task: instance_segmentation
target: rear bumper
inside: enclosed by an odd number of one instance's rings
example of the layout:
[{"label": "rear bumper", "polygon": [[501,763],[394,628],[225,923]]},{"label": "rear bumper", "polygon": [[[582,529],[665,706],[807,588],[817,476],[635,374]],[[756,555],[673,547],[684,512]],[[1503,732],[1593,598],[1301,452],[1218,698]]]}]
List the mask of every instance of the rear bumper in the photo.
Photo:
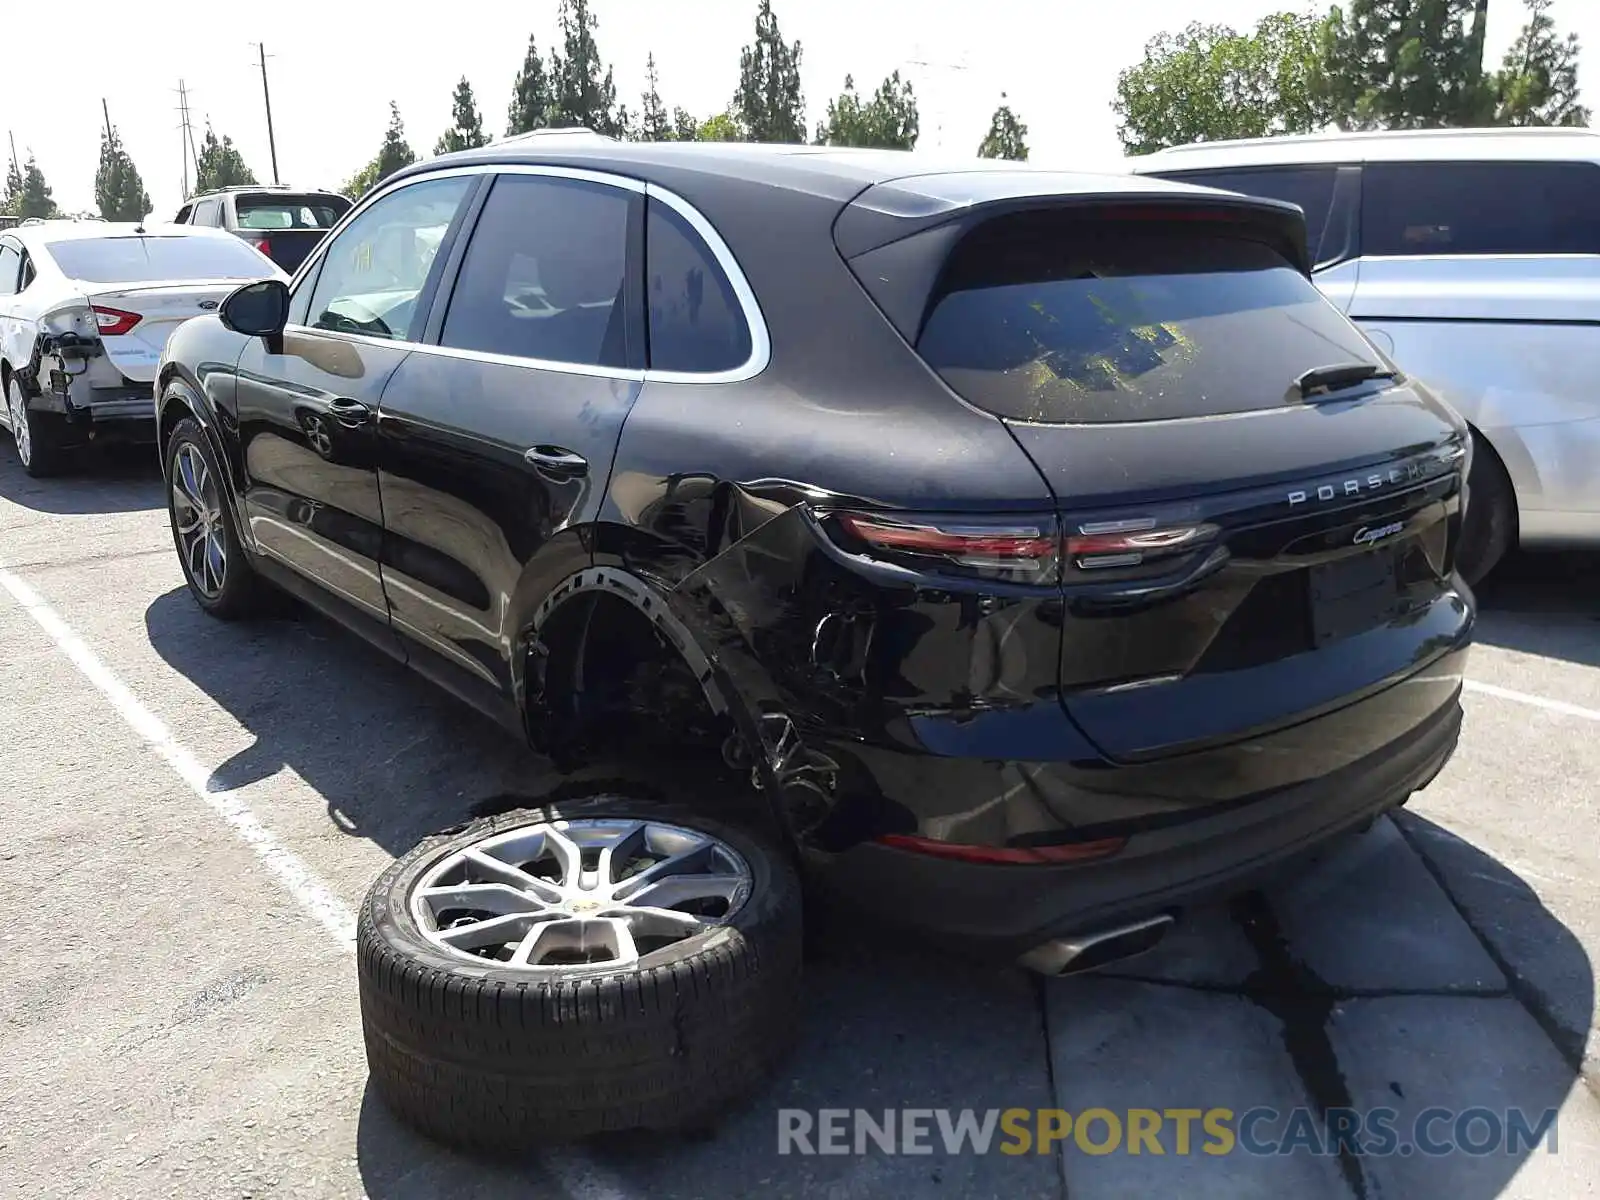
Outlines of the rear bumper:
[{"label": "rear bumper", "polygon": [[158,437],[154,398],[148,386],[112,389],[94,389],[92,397],[85,404],[56,395],[36,398],[30,407],[31,416],[36,425],[47,425],[64,449],[103,441],[154,443]]},{"label": "rear bumper", "polygon": [[[1300,745],[1321,738],[1337,742],[1360,722],[1397,715],[1405,701],[1404,689],[1436,697],[1426,714],[1398,735],[1336,769],[1232,802],[1200,805],[1131,822],[1107,822],[1090,831],[1101,837],[1121,827],[1128,841],[1115,856],[1091,862],[1057,865],[969,863],[862,841],[838,852],[807,851],[812,882],[837,901],[927,934],[950,946],[1012,958],[1046,940],[1181,907],[1195,900],[1242,887],[1279,864],[1402,803],[1439,773],[1454,751],[1461,723],[1459,670],[1466,653],[1460,650],[1386,692],[1343,710],[1344,722],[1321,718],[1298,728]],[[1240,770],[1251,760],[1275,757],[1274,737],[1236,747]],[[1194,785],[1202,790],[1211,782],[1197,769]],[[1430,687],[1437,681],[1447,688],[1442,698]]]}]

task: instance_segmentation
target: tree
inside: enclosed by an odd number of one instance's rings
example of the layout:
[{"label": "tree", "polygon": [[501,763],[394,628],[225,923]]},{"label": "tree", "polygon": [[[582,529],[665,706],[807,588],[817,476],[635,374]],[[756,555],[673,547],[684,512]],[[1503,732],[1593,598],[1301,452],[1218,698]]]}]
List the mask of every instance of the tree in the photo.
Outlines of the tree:
[{"label": "tree", "polygon": [[100,160],[95,179],[95,193],[99,214],[108,221],[141,221],[150,211],[152,206],[137,169],[122,144],[116,128],[112,126],[101,132]]},{"label": "tree", "polygon": [[1495,82],[1497,124],[1520,126],[1585,126],[1590,121],[1590,110],[1578,103],[1577,62],[1580,41],[1575,33],[1560,38],[1548,13],[1552,0],[1525,0],[1531,17],[1506,55]]},{"label": "tree", "polygon": [[1028,148],[1026,142],[1027,126],[1021,122],[1007,103],[1005,93],[1001,94],[1001,102],[993,114],[989,129],[978,150],[979,157],[1023,161],[1028,160]]},{"label": "tree", "polygon": [[641,98],[641,108],[638,130],[639,140],[658,141],[673,140],[674,128],[659,94],[659,84],[657,68],[652,53],[647,55],[646,78],[646,89]]},{"label": "tree", "polygon": [[454,91],[452,103],[452,126],[439,139],[434,148],[435,155],[476,148],[486,145],[489,139],[484,132],[481,116],[478,111],[471,86],[466,77],[462,75]]},{"label": "tree", "polygon": [[391,101],[389,122],[379,153],[349,180],[343,185],[343,193],[357,200],[390,175],[416,161],[416,156],[405,138],[403,122],[395,102]]},{"label": "tree", "polygon": [[916,101],[910,81],[903,81],[897,69],[879,87],[870,100],[862,102],[856,91],[852,76],[846,75],[844,90],[838,98],[829,103],[826,121],[817,127],[816,142],[834,146],[865,147],[909,150],[914,148],[918,135],[919,120]]},{"label": "tree", "polygon": [[1279,12],[1263,19],[1250,34],[1241,34],[1230,27],[1193,22],[1177,35],[1161,34],[1147,42],[1143,61],[1120,72],[1112,108],[1118,119],[1118,134],[1127,153],[1140,154],[1190,142],[1314,131],[1329,124],[1328,100],[1322,76],[1323,18]]},{"label": "tree", "polygon": [[733,112],[724,112],[712,116],[700,124],[693,139],[682,139],[706,142],[732,142],[750,140],[738,117]]},{"label": "tree", "polygon": [[13,214],[21,218],[37,217],[47,219],[59,216],[61,212],[31,151],[22,171],[21,186],[14,202]]},{"label": "tree", "polygon": [[1348,13],[1335,6],[1322,33],[1325,70],[1318,86],[1334,120],[1344,129],[1412,129],[1486,124],[1493,118],[1493,83],[1484,74],[1482,59],[1487,0],[1351,0]]},{"label": "tree", "polygon": [[537,50],[535,39],[530,35],[524,62],[514,84],[513,98],[508,111],[508,136],[534,131],[547,126],[552,102],[552,81]]},{"label": "tree", "polygon": [[799,72],[802,53],[800,41],[786,44],[783,40],[769,0],[760,0],[755,27],[755,41],[741,50],[739,82],[730,112],[748,139],[759,142],[798,143],[806,141],[805,107]]},{"label": "tree", "polygon": [[196,193],[233,186],[257,184],[258,180],[245,163],[229,137],[224,136],[219,140],[208,122],[197,159],[198,165],[195,186]]},{"label": "tree", "polygon": [[603,66],[596,39],[597,19],[589,10],[589,0],[562,0],[558,18],[564,46],[563,54],[552,56],[553,99],[549,123],[553,126],[581,126],[609,136],[620,136],[625,133],[626,113],[616,111],[612,69]]},{"label": "tree", "polygon": [[681,107],[675,107],[673,114],[673,126],[672,135],[674,140],[683,141],[694,141],[699,139],[699,124],[691,113]]},{"label": "tree", "polygon": [[0,204],[0,215],[17,216],[21,205],[21,199],[24,189],[24,181],[22,173],[15,160],[8,161],[5,183],[4,199]]}]

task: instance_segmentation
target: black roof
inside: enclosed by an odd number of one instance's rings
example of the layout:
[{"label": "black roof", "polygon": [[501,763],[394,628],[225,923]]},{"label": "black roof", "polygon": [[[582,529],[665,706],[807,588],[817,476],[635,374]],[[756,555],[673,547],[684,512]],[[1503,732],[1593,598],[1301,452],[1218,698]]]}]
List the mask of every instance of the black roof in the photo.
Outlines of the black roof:
[{"label": "black roof", "polygon": [[482,162],[587,167],[664,183],[668,175],[678,178],[693,174],[785,188],[841,201],[851,199],[870,186],[909,179],[975,175],[1008,177],[1035,191],[1105,192],[1194,190],[1182,184],[1151,180],[1148,188],[1141,177],[1119,174],[1068,172],[1003,160],[938,156],[920,152],[737,142],[630,142],[597,136],[562,136],[567,130],[503,140],[481,148],[424,160],[392,176],[391,180],[445,166]]},{"label": "black roof", "polygon": [[[772,236],[774,228],[793,233],[808,221],[828,229],[846,258],[964,213],[1064,198],[1133,202],[1186,196],[1206,205],[1248,210],[1292,224],[1300,248],[1291,258],[1304,267],[1303,218],[1298,208],[1282,201],[1237,195],[1148,175],[1064,171],[1003,160],[941,157],[927,153],[789,144],[619,141],[577,129],[528,134],[474,149],[424,160],[390,176],[385,184],[448,167],[471,164],[554,166],[604,171],[658,185],[685,198],[725,233],[743,226],[733,242],[736,253]],[[785,202],[771,210],[758,194],[767,188],[782,192]]]}]

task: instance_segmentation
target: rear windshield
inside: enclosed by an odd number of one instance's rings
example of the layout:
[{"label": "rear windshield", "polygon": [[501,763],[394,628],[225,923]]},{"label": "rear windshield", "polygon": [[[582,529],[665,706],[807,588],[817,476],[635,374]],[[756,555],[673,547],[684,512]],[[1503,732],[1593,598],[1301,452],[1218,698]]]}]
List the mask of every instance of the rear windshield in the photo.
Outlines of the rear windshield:
[{"label": "rear windshield", "polygon": [[1293,381],[1311,367],[1380,361],[1365,340],[1278,252],[1263,243],[1210,231],[1100,224],[1032,214],[995,220],[968,237],[953,253],[916,348],[952,389],[973,404],[1002,417],[1042,423],[1132,422],[1204,416],[1276,407],[1290,401]]},{"label": "rear windshield", "polygon": [[235,198],[238,228],[262,230],[297,229],[325,230],[331,228],[352,205],[342,197],[329,195],[273,195]]},{"label": "rear windshield", "polygon": [[48,243],[49,252],[61,270],[68,278],[95,283],[118,284],[172,280],[228,279],[262,279],[274,274],[274,267],[256,251],[233,236],[136,236],[76,239]]}]

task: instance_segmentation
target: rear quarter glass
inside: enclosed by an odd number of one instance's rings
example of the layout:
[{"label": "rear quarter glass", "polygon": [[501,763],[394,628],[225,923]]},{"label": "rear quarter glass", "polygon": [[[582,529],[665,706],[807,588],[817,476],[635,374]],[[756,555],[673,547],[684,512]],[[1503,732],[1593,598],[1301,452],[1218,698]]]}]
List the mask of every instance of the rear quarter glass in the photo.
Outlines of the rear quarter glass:
[{"label": "rear quarter glass", "polygon": [[1202,417],[1266,409],[1300,401],[1293,381],[1309,368],[1339,363],[1382,363],[1366,339],[1323,298],[1314,285],[1271,247],[1241,235],[1210,229],[1131,227],[1052,214],[1028,214],[993,220],[968,236],[952,253],[916,344],[919,353],[956,393],[982,409],[1009,419],[1045,423],[1137,422]]}]

